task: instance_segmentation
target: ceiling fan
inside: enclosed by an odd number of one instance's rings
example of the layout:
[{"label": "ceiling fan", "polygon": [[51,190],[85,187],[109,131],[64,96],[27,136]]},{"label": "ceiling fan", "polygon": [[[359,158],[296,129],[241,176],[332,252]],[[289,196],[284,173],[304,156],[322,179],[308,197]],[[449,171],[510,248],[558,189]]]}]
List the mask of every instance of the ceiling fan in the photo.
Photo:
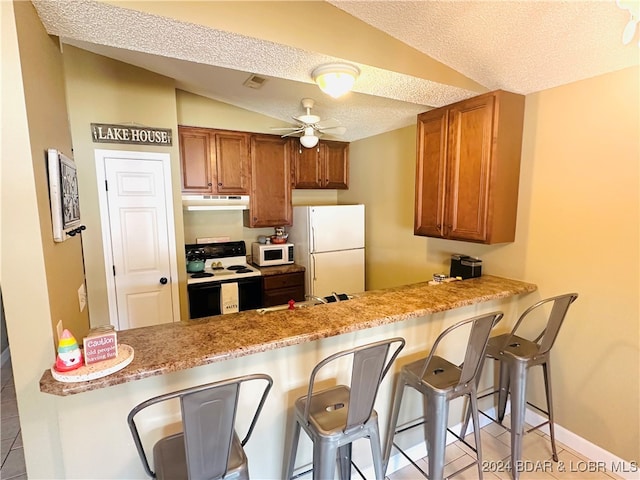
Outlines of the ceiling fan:
[{"label": "ceiling fan", "polygon": [[334,119],[321,120],[319,116],[310,114],[315,103],[313,99],[307,98],[302,98],[301,103],[302,107],[306,110],[306,114],[296,117],[292,117],[298,124],[298,126],[277,128],[272,128],[272,130],[281,130],[279,131],[290,130],[281,137],[295,135],[301,133],[300,142],[305,148],[312,148],[316,146],[319,139],[319,135],[328,134],[340,136],[346,132],[346,128],[342,126]]}]

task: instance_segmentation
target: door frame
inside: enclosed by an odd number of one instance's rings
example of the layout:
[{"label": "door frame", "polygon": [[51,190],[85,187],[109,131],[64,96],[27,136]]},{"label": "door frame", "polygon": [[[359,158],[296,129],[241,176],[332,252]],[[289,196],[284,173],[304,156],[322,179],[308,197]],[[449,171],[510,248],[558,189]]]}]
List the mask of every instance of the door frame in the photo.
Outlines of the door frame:
[{"label": "door frame", "polygon": [[160,161],[162,166],[166,204],[166,211],[168,238],[172,304],[172,312],[173,322],[180,321],[180,304],[178,284],[177,254],[175,232],[175,221],[173,207],[173,199],[170,154],[158,152],[94,149],[95,160],[102,241],[104,256],[105,277],[107,289],[108,313],[110,324],[119,329],[119,322],[116,295],[116,287],[113,272],[113,253],[111,241],[111,232],[109,218],[107,193],[105,187],[106,180],[105,171],[106,158],[118,157],[143,161]]}]

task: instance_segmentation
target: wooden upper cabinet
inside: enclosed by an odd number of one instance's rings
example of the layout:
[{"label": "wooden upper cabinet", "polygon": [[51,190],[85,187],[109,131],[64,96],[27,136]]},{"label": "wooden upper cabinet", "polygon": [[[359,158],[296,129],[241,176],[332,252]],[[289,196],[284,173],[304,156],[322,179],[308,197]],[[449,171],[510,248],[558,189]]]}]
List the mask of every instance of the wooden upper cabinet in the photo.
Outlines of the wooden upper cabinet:
[{"label": "wooden upper cabinet", "polygon": [[503,91],[495,91],[445,107],[418,115],[415,215],[414,234],[491,244],[515,241],[515,233],[524,110],[524,96]]},{"label": "wooden upper cabinet", "polygon": [[321,144],[324,149],[324,167],[323,165],[324,180],[323,187],[331,189],[348,189],[349,168],[348,155],[349,144],[340,142],[326,141]]},{"label": "wooden upper cabinet", "polygon": [[208,129],[178,127],[179,134],[181,171],[182,179],[182,191],[186,193],[205,194],[212,192],[212,175],[210,135]]},{"label": "wooden upper cabinet", "polygon": [[248,194],[250,187],[250,156],[249,152],[250,134],[242,132],[217,132],[213,134],[215,139],[215,157],[214,161],[215,165],[215,184],[217,193],[222,194]]},{"label": "wooden upper cabinet", "polygon": [[311,148],[306,148],[302,147],[298,139],[294,138],[290,140],[293,162],[294,188],[299,189],[317,189],[322,188],[322,177],[320,157],[320,143],[317,147]]},{"label": "wooden upper cabinet", "polygon": [[242,132],[223,131],[211,129],[179,126],[180,155],[183,193],[204,194],[248,194],[250,186],[249,134]]},{"label": "wooden upper cabinet", "polygon": [[244,211],[244,225],[248,227],[270,227],[291,225],[292,221],[290,150],[288,140],[272,135],[251,135],[251,182],[249,211]]},{"label": "wooden upper cabinet", "polygon": [[299,139],[291,139],[294,176],[294,188],[299,189],[348,189],[349,166],[348,161],[348,143],[328,141],[320,141],[317,147],[309,149],[300,146]]}]

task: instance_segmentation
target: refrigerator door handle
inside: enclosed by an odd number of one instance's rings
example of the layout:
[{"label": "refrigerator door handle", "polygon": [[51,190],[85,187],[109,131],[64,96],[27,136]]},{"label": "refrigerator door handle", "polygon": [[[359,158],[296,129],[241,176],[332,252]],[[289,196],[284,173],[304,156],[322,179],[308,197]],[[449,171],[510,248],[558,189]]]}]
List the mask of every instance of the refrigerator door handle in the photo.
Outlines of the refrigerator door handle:
[{"label": "refrigerator door handle", "polygon": [[317,281],[316,274],[317,269],[316,268],[316,260],[315,256],[312,256],[313,268],[313,280],[316,281]]},{"label": "refrigerator door handle", "polygon": [[315,247],[316,239],[315,232],[315,228],[312,224],[311,226],[311,248],[310,253],[315,253],[316,251]]}]

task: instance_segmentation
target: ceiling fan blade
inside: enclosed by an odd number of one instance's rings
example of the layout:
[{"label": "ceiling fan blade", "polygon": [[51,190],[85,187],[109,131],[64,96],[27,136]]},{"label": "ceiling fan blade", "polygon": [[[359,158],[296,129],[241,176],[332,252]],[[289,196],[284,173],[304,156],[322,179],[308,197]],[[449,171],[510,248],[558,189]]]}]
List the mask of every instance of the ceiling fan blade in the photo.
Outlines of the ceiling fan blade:
[{"label": "ceiling fan blade", "polygon": [[300,130],[300,131],[305,127],[301,127],[297,126],[298,127],[270,127],[270,129],[275,131],[294,130]]},{"label": "ceiling fan blade", "polygon": [[316,123],[316,128],[320,129],[324,129],[338,127],[340,126],[340,122],[339,122],[335,119],[332,118],[328,119],[322,120]]},{"label": "ceiling fan blade", "polygon": [[282,135],[281,134],[281,138],[287,137],[290,136],[295,135],[302,132],[304,130],[296,130],[289,132]]},{"label": "ceiling fan blade", "polygon": [[339,136],[344,135],[345,132],[346,134],[346,127],[342,126],[335,126],[337,127],[322,128],[318,128],[318,131],[324,134],[327,134]]}]

